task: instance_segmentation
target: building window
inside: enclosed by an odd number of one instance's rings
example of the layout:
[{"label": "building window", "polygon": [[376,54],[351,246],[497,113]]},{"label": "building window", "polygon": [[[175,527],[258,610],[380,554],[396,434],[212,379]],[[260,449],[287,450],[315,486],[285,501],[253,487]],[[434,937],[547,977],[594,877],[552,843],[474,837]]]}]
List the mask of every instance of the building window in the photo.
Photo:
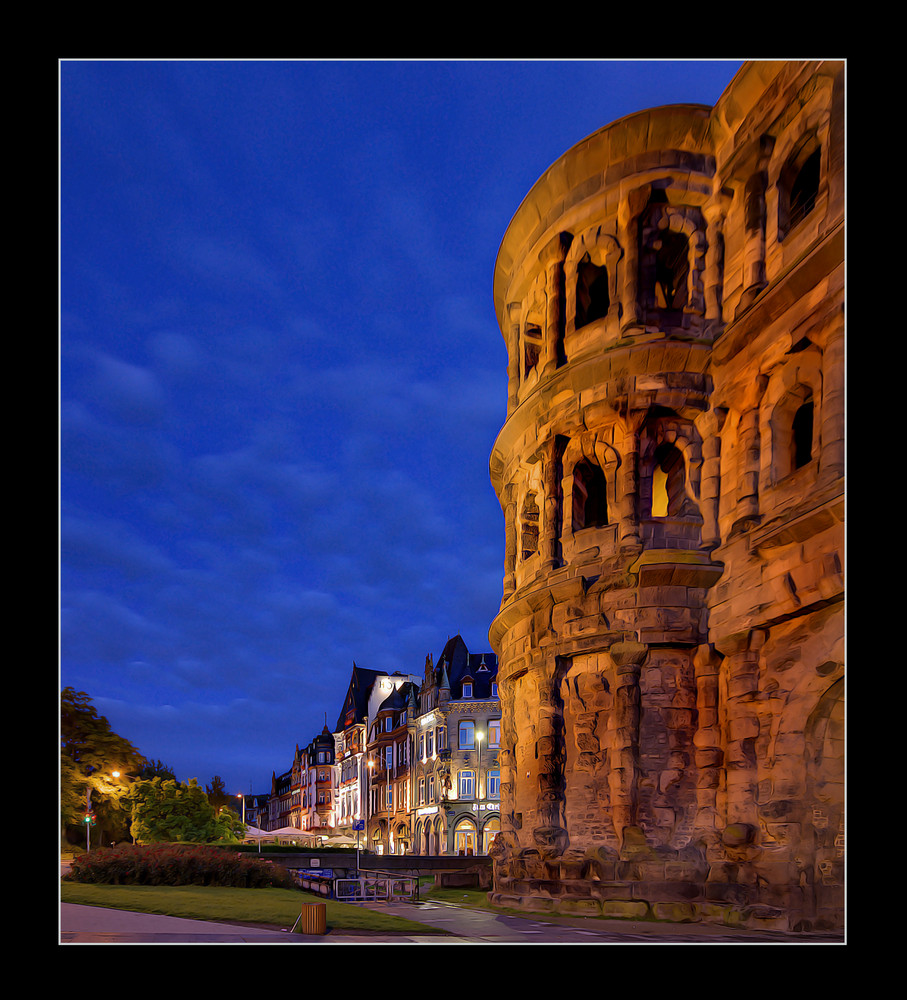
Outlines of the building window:
[{"label": "building window", "polygon": [[393,746],[392,744],[385,747],[385,765],[387,770],[391,770],[393,767]]},{"label": "building window", "polygon": [[539,510],[535,492],[530,491],[526,494],[520,518],[520,543],[521,559],[526,560],[538,551],[539,537]]},{"label": "building window", "polygon": [[462,687],[462,698],[471,698],[473,695],[473,685],[471,681],[464,681]]},{"label": "building window", "polygon": [[500,796],[500,770],[488,770],[486,779],[487,785],[487,797],[491,799],[498,799]]},{"label": "building window", "polygon": [[655,304],[657,308],[674,311],[682,310],[687,304],[687,286],[689,270],[689,251],[688,240],[683,234],[666,230],[656,245],[655,268]]},{"label": "building window", "polygon": [[420,734],[419,739],[419,759],[423,761],[425,760],[425,738],[424,734]]},{"label": "building window", "polygon": [[433,751],[434,734],[434,730],[429,730],[426,734],[426,748],[427,756],[429,757],[433,756],[434,750]]},{"label": "building window", "polygon": [[433,774],[428,777],[428,802],[431,803],[435,801],[435,777]]},{"label": "building window", "polygon": [[589,527],[600,527],[608,524],[607,497],[607,488],[604,473],[597,465],[584,460],[578,463],[573,469],[572,516],[572,525],[574,531]]},{"label": "building window", "polygon": [[454,846],[455,852],[459,855],[475,855],[477,844],[477,836],[475,826],[471,820],[463,819],[457,825],[454,832]]},{"label": "building window", "polygon": [[577,329],[600,318],[607,316],[610,305],[608,273],[605,267],[592,264],[588,252],[577,268],[575,325]]},{"label": "building window", "polygon": [[458,745],[460,749],[472,749],[475,745],[475,728],[473,720],[464,720],[459,723],[459,727],[458,731],[459,735]]},{"label": "building window", "polygon": [[492,682],[491,687],[491,692],[492,698],[498,698],[498,687],[497,682]]},{"label": "building window", "polygon": [[811,399],[803,403],[795,412],[792,424],[792,440],[793,450],[792,463],[794,470],[798,469],[807,464],[812,460],[814,406]]},{"label": "building window", "polygon": [[469,770],[461,770],[458,774],[458,798],[463,799],[470,799],[474,797],[474,791],[475,775],[473,771]]},{"label": "building window", "polygon": [[419,805],[423,805],[425,801],[425,777],[420,777],[418,784],[418,801]]},{"label": "building window", "polygon": [[651,513],[653,517],[677,516],[681,514],[686,497],[685,486],[685,470],[682,452],[673,444],[660,445],[655,454],[655,466],[652,476],[652,502]]},{"label": "building window", "polygon": [[821,176],[821,147],[817,145],[816,133],[811,133],[801,141],[787,162],[779,175],[778,224],[779,238],[782,239],[814,210],[818,198]]},{"label": "building window", "polygon": [[488,748],[500,748],[500,741],[501,721],[498,719],[488,721]]},{"label": "building window", "polygon": [[438,751],[447,749],[446,740],[446,726],[441,726],[437,728],[437,747]]}]

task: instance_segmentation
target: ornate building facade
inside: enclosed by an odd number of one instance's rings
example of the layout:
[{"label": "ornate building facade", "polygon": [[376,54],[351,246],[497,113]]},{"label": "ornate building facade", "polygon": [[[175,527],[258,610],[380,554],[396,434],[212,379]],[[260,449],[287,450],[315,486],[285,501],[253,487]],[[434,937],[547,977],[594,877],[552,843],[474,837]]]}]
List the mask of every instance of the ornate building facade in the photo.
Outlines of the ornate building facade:
[{"label": "ornate building facade", "polygon": [[535,909],[795,927],[837,927],[843,921],[844,713],[844,64],[825,62],[758,62],[744,64],[715,106],[677,105],[638,112],[603,128],[564,153],[527,194],[503,238],[494,274],[494,300],[509,359],[507,418],[490,455],[491,479],[505,515],[504,599],[490,630],[502,706],[501,833],[495,844],[495,902]]},{"label": "ornate building facade", "polygon": [[486,854],[500,828],[500,774],[498,760],[501,726],[500,704],[497,693],[497,661],[493,653],[470,654],[460,634],[447,641],[436,668],[430,656],[426,660],[423,684],[414,695],[410,715],[410,739],[412,750],[413,853],[428,855],[463,855]]}]

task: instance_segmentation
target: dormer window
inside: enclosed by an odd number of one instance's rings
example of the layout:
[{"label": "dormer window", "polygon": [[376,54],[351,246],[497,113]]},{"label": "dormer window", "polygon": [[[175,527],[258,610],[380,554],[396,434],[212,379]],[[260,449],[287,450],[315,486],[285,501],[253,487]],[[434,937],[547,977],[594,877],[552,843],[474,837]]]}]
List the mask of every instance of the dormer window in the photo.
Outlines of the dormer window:
[{"label": "dormer window", "polygon": [[462,694],[463,698],[469,698],[473,697],[473,685],[472,681],[464,681],[462,687]]}]

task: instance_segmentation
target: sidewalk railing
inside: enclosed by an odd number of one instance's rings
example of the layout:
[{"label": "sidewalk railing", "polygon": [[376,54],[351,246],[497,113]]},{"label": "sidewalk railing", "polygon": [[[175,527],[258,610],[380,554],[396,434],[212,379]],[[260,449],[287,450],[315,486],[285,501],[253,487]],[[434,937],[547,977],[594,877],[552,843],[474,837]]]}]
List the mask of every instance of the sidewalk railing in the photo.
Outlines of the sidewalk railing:
[{"label": "sidewalk railing", "polygon": [[414,902],[418,900],[419,878],[412,876],[403,876],[384,873],[372,872],[367,874],[363,873],[357,878],[335,879],[334,884],[334,899],[344,902]]}]

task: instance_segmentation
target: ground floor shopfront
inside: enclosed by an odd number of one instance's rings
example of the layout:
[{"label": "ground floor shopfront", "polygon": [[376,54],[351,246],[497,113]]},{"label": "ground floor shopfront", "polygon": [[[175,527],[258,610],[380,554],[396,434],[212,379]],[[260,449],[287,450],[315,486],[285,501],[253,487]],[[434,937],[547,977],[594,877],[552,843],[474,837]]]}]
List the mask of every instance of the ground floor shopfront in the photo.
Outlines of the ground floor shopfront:
[{"label": "ground floor shopfront", "polygon": [[368,846],[376,854],[410,854],[430,856],[454,855],[458,856],[487,855],[495,835],[501,830],[499,803],[461,803],[448,806],[428,806],[416,810],[412,823],[392,822],[376,817],[369,822]]}]

